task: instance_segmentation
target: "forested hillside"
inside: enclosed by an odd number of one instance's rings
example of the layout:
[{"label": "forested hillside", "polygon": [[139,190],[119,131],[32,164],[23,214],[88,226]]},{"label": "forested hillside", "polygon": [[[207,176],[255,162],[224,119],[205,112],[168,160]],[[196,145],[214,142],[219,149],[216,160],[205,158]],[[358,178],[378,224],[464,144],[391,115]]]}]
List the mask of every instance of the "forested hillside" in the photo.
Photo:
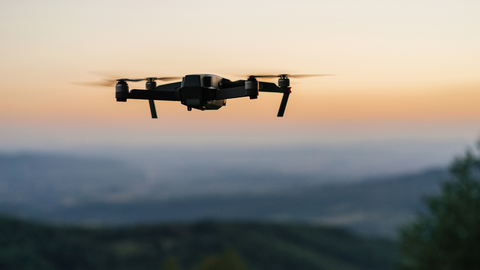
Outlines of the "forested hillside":
[{"label": "forested hillside", "polygon": [[340,229],[299,225],[252,223],[201,222],[192,224],[179,224],[117,228],[73,228],[42,225],[6,218],[0,218],[0,269],[137,269],[163,269],[179,267],[181,269],[215,269],[215,261],[220,261],[229,265],[235,264],[237,269],[251,269],[255,270],[272,269],[280,270],[285,269],[341,269],[345,270],[376,269],[390,269],[395,256],[394,244],[387,240],[361,238]]}]

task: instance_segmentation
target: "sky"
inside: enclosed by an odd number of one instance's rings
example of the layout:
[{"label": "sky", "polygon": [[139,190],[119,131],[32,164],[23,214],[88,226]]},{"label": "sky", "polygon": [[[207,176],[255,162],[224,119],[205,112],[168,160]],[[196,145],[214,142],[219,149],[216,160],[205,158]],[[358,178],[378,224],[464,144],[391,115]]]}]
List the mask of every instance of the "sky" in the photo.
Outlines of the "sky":
[{"label": "sky", "polygon": [[[69,1],[49,0],[45,1],[9,0],[0,2],[0,152],[31,151],[62,151],[87,154],[116,153],[111,156],[146,157],[144,149],[155,149],[156,154],[147,158],[158,159],[174,154],[182,158],[200,153],[219,163],[225,155],[248,157],[254,153],[271,153],[265,165],[278,164],[275,149],[293,149],[283,155],[296,157],[299,171],[304,169],[307,160],[328,158],[333,152],[320,150],[328,147],[343,153],[350,163],[366,155],[375,156],[370,162],[369,172],[381,160],[389,160],[391,164],[400,164],[412,156],[418,157],[396,170],[413,169],[445,163],[472,143],[479,136],[480,105],[480,2],[473,0],[337,1],[283,0],[203,1],[178,0],[174,1],[121,1],[103,0]],[[115,102],[113,88],[81,86],[77,84],[121,77],[178,76],[198,73],[217,74],[233,80],[244,79],[251,74],[335,74],[335,76],[291,80],[293,91],[283,118],[276,117],[281,95],[261,93],[258,100],[240,99],[226,101],[228,105],[217,111],[188,111],[178,102],[156,102],[159,119],[151,120],[147,101]],[[300,149],[319,148],[315,156],[298,154]],[[131,83],[130,88],[144,88],[143,83]],[[365,148],[377,149],[370,153]]]}]

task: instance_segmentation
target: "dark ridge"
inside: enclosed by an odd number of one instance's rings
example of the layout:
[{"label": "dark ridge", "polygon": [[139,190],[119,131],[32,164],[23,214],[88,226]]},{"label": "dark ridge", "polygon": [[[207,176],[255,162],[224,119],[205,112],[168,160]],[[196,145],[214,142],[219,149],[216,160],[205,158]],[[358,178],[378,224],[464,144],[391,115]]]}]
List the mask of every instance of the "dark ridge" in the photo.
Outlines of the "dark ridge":
[{"label": "dark ridge", "polygon": [[337,228],[301,225],[242,222],[225,222],[207,221],[192,223],[161,225],[142,225],[120,228],[92,228],[48,226],[9,218],[0,217],[0,269],[159,269],[168,258],[175,258],[183,269],[190,269],[205,259],[228,250],[234,250],[244,262],[248,269],[260,270],[275,269],[279,270],[286,269],[345,269],[350,270],[371,269],[392,269],[392,263],[396,256],[393,241],[372,238],[363,238]]}]

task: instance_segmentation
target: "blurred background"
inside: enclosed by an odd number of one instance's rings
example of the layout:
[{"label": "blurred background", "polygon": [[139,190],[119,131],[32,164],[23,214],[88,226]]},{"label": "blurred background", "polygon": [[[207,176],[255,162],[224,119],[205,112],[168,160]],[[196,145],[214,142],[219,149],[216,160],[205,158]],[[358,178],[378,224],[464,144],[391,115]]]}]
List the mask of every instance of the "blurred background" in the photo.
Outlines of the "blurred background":
[{"label": "blurred background", "polygon": [[[357,233],[394,239],[398,227],[411,219],[420,206],[420,195],[438,191],[437,181],[446,177],[446,168],[452,158],[471,146],[479,134],[480,106],[480,39],[479,2],[471,0],[451,1],[365,1],[343,0],[332,2],[303,0],[297,1],[188,1],[115,1],[105,0],[64,2],[56,0],[42,1],[19,0],[0,2],[0,87],[2,95],[0,102],[0,210],[5,214],[57,224],[131,224],[159,222],[193,221],[205,219],[292,221],[345,227]],[[189,111],[178,102],[156,102],[159,119],[151,119],[147,101],[138,100],[116,103],[113,88],[78,85],[82,83],[121,77],[178,76],[198,73],[216,74],[233,80],[246,79],[250,74],[325,73],[333,76],[291,80],[292,91],[284,118],[275,117],[282,95],[261,92],[258,100],[241,99],[231,100],[218,111]],[[144,89],[144,83],[130,83],[130,88]]]}]

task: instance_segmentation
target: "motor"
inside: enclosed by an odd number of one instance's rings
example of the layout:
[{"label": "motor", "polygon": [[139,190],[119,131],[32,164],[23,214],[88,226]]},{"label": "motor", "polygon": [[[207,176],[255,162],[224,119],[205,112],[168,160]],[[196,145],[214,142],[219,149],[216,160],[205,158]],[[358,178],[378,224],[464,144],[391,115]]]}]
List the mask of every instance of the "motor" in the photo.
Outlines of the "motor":
[{"label": "motor", "polygon": [[128,85],[125,81],[121,80],[119,81],[118,81],[115,87],[116,89],[116,95],[115,95],[117,103],[118,102],[126,102],[129,93],[129,89]]}]

